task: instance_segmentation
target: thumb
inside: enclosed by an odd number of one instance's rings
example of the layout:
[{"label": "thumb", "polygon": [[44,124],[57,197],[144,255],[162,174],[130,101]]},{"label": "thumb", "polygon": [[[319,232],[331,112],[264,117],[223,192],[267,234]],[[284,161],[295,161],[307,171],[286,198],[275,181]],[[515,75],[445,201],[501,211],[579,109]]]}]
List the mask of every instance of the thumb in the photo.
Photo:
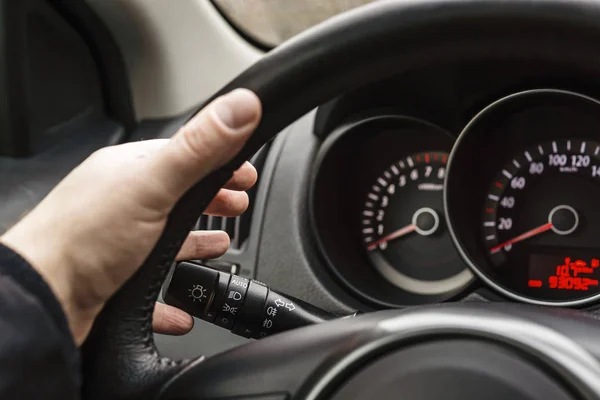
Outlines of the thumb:
[{"label": "thumb", "polygon": [[175,134],[168,144],[154,154],[148,161],[149,175],[169,197],[173,204],[178,199],[193,185],[214,170],[227,162],[237,154],[259,123],[262,111],[260,100],[254,93],[246,89],[237,89],[216,99],[204,108]]}]

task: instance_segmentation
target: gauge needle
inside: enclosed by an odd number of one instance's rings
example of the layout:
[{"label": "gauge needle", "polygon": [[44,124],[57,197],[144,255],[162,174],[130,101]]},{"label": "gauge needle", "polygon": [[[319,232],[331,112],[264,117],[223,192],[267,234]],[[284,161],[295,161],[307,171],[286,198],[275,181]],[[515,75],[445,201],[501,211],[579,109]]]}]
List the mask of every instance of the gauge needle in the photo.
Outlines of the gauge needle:
[{"label": "gauge needle", "polygon": [[391,233],[367,246],[368,250],[371,251],[375,249],[379,245],[386,242],[396,239],[412,232],[416,230],[417,226],[416,224],[411,224]]},{"label": "gauge needle", "polygon": [[551,230],[553,227],[553,223],[549,222],[545,224],[524,233],[503,243],[493,247],[490,251],[490,253],[495,253],[500,250],[509,245],[511,245],[522,241],[540,234],[547,231]]}]

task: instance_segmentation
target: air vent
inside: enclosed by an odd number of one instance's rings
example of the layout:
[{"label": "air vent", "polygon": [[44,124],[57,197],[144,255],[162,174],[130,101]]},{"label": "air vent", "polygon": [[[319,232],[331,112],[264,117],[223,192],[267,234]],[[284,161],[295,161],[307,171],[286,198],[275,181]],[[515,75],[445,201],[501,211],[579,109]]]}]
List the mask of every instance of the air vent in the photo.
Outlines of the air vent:
[{"label": "air vent", "polygon": [[248,223],[244,224],[244,220],[249,220],[250,216],[245,214],[241,216],[233,218],[202,215],[197,224],[197,230],[221,230],[226,232],[229,236],[231,240],[231,248],[240,249],[247,238],[248,238],[249,229]]},{"label": "air vent", "polygon": [[221,230],[227,232],[231,240],[231,249],[242,249],[249,236],[251,220],[255,205],[256,191],[259,185],[261,175],[261,171],[263,167],[270,147],[270,143],[268,143],[260,149],[250,161],[258,171],[259,181],[255,186],[247,192],[249,197],[250,203],[249,207],[243,215],[233,218],[202,215],[199,220],[196,227],[197,230]]}]

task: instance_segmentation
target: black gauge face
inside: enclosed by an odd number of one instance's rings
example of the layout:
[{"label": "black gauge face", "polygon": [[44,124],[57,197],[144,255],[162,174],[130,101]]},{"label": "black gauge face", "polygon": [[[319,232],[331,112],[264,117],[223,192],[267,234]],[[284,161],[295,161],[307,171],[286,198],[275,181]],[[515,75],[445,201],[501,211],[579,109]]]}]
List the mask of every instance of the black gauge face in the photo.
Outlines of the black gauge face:
[{"label": "black gauge face", "polygon": [[442,194],[448,154],[444,152],[431,151],[414,154],[396,162],[383,171],[373,184],[368,194],[360,217],[363,241],[367,253],[373,265],[388,281],[409,292],[424,295],[437,295],[453,291],[466,285],[472,278],[471,273],[460,263],[459,258],[446,229],[443,213],[443,198]]},{"label": "black gauge face", "polygon": [[600,214],[597,210],[597,201],[600,197],[600,144],[592,141],[573,139],[562,139],[537,144],[519,153],[503,167],[492,184],[487,194],[483,212],[482,236],[489,259],[503,279],[512,282],[513,288],[527,296],[545,299],[568,301],[580,299],[600,292],[600,251],[598,241],[600,237]]}]

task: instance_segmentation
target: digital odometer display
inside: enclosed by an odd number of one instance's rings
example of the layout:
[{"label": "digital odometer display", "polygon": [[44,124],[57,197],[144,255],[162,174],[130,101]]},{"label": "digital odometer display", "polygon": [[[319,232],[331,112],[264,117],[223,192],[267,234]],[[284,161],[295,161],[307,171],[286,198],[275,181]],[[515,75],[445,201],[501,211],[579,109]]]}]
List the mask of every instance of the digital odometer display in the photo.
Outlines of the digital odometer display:
[{"label": "digital odometer display", "polygon": [[547,296],[570,297],[563,295],[570,291],[588,293],[593,293],[598,290],[600,275],[600,259],[597,252],[570,252],[571,256],[563,257],[557,254],[531,254],[529,262],[529,274],[527,283],[528,287],[534,289],[541,295]]},{"label": "digital odometer display", "polygon": [[600,251],[595,250],[600,242],[600,219],[596,199],[600,198],[600,143],[573,138],[561,140],[554,140],[534,145],[517,154],[502,167],[487,193],[482,218],[482,239],[490,261],[503,282],[524,295],[554,301],[568,301],[580,299],[600,292],[598,283]]}]

